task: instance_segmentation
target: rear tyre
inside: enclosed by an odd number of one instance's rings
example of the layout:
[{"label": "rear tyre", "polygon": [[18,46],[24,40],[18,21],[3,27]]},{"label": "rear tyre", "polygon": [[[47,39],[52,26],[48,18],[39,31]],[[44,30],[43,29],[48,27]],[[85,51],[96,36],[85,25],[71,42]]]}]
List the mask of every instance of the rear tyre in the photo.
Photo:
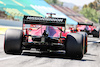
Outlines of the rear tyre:
[{"label": "rear tyre", "polygon": [[75,33],[71,33],[67,35],[67,38],[65,43],[66,51],[66,55],[71,58],[78,59],[82,59],[83,55],[84,55],[84,51],[83,46],[84,46],[83,41],[84,38],[82,34]]},{"label": "rear tyre", "polygon": [[83,35],[85,39],[84,42],[84,54],[88,53],[87,52],[87,33],[85,32],[78,32],[78,33]]},{"label": "rear tyre", "polygon": [[22,31],[20,30],[12,29],[8,29],[5,34],[4,48],[5,53],[8,54],[21,54],[22,52]]},{"label": "rear tyre", "polygon": [[92,31],[93,37],[95,37],[99,38],[99,32],[95,30]]}]

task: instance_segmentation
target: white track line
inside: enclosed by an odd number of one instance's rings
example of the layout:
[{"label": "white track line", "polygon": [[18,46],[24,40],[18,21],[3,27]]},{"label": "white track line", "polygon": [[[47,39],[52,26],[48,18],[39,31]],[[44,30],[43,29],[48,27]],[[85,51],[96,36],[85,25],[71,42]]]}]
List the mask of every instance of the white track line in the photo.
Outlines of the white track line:
[{"label": "white track line", "polygon": [[100,40],[96,41],[96,42],[100,43]]},{"label": "white track line", "polygon": [[88,42],[88,44],[92,44],[94,42]]},{"label": "white track line", "polygon": [[20,56],[12,56],[8,57],[0,58],[0,61],[6,60],[18,57]]}]

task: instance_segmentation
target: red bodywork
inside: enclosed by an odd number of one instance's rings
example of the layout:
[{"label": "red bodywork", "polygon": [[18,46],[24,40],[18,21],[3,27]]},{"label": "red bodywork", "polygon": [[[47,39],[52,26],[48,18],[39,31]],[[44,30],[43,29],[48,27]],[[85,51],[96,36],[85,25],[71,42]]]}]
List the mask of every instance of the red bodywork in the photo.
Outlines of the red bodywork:
[{"label": "red bodywork", "polygon": [[97,28],[95,26],[91,26],[81,25],[77,25],[76,27],[76,31],[73,26],[73,28],[70,28],[71,32],[74,33],[78,32],[85,31],[85,30],[87,26],[87,31],[91,32],[90,33],[95,29]]},{"label": "red bodywork", "polygon": [[[81,30],[85,30],[86,26],[87,25],[77,25],[77,29]],[[87,26],[89,31],[93,31],[96,27],[94,26]]]},{"label": "red bodywork", "polygon": [[[69,32],[60,31],[62,30],[62,27],[52,26],[38,25],[29,24],[30,27],[27,28],[24,23],[23,28],[23,34],[26,35],[38,36],[42,36],[42,35],[45,29],[47,32],[49,37],[58,37],[60,41],[61,43],[63,39],[64,40]],[[32,37],[28,36],[26,36],[26,41],[31,42],[33,42]],[[62,38],[59,37],[64,37]]]}]

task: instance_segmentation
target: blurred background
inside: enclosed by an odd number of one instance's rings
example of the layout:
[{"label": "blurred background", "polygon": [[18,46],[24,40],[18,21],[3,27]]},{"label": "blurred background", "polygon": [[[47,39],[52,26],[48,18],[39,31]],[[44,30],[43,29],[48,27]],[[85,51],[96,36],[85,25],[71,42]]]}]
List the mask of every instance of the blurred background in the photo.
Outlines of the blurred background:
[{"label": "blurred background", "polygon": [[[52,17],[58,17],[65,18],[67,19],[66,24],[70,26],[70,25],[73,26],[77,25],[79,23],[91,23],[96,24],[98,25],[100,21],[100,0],[90,0],[86,1],[82,0],[78,1],[80,0],[8,0],[10,1],[6,0],[0,0],[0,25],[9,25],[15,27],[15,26],[18,27],[22,26],[23,17],[24,15],[39,16],[44,17],[48,16],[45,14],[50,13],[55,13],[57,14]],[[5,28],[4,26],[3,30]],[[8,21],[5,21],[6,20]]]},{"label": "blurred background", "polygon": [[6,0],[0,0],[0,19],[6,19],[18,21],[22,21],[23,17],[23,15],[41,16],[45,17],[47,12],[51,13],[52,12],[57,14],[57,17],[59,17],[59,16],[71,18],[73,20],[77,22],[83,22],[84,19],[84,22],[92,22],[97,23],[99,22],[100,14],[100,0],[93,0],[85,2],[81,0],[78,3],[77,0],[72,1],[74,0],[69,1],[71,0],[8,0],[10,1]]}]

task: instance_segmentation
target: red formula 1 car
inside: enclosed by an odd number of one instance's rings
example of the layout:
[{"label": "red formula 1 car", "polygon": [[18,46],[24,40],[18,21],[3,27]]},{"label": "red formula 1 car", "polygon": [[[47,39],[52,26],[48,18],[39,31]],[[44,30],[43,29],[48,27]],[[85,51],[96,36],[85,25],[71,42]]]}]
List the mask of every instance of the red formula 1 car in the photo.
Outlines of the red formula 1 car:
[{"label": "red formula 1 car", "polygon": [[94,31],[93,24],[94,23],[78,23],[77,28],[79,31],[83,31],[87,33],[88,35],[92,34],[93,29]]},{"label": "red formula 1 car", "polygon": [[[48,51],[59,50],[63,50],[65,51],[65,55],[72,58],[78,59],[82,59],[82,58],[87,51],[87,39],[85,39],[86,36],[86,38],[88,37],[84,34],[86,33],[70,33],[66,32],[66,28],[65,23],[66,25],[66,19],[64,18],[46,18],[34,16],[24,16],[23,21],[23,30],[12,29],[8,29],[5,34],[4,49],[5,53],[8,54],[21,54],[23,50],[28,49],[34,48],[40,51]],[[64,29],[64,30],[62,29],[63,27]]]},{"label": "red formula 1 car", "polygon": [[83,31],[87,33],[89,35],[93,35],[93,37],[95,37],[99,38],[99,29],[98,31],[94,25],[93,27],[93,23],[78,23],[77,27],[78,31],[78,32]]}]

